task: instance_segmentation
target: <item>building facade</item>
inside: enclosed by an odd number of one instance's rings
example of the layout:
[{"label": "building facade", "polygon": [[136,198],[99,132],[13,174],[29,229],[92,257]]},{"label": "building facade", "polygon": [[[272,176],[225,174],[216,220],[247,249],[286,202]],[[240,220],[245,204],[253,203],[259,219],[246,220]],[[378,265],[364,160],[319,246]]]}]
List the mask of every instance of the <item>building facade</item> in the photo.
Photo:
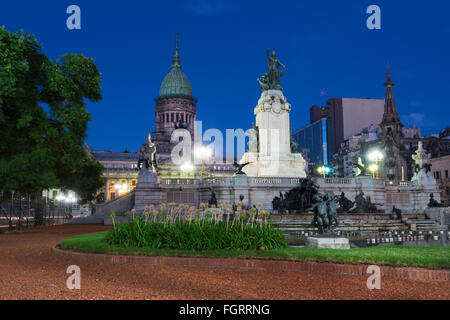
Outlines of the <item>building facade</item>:
[{"label": "building facade", "polygon": [[156,105],[155,112],[155,117],[156,129],[154,133],[154,141],[159,157],[170,155],[174,144],[171,140],[173,131],[178,128],[188,130],[193,142],[196,117],[196,105],[197,101],[194,97],[192,88],[189,80],[182,70],[181,60],[178,47],[178,34],[175,43],[175,52],[172,59],[172,63],[170,71],[164,78],[160,87],[159,94],[155,101]]},{"label": "building facade", "polygon": [[330,126],[332,140],[331,143],[331,149],[335,152],[339,151],[340,144],[350,137],[359,134],[366,128],[372,125],[377,126],[382,120],[384,109],[384,99],[366,99],[344,98],[332,98],[327,100],[325,107],[312,106],[310,110],[310,119],[312,123],[325,118],[331,123]]},{"label": "building facade", "polygon": [[[202,168],[202,164],[193,164],[187,167],[176,165],[172,162],[171,155],[172,148],[177,142],[171,141],[172,133],[177,129],[188,130],[193,143],[195,131],[195,123],[197,115],[196,107],[197,101],[194,97],[192,87],[188,78],[182,70],[178,44],[178,35],[176,35],[175,48],[169,73],[165,76],[161,84],[158,95],[155,99],[155,130],[152,135],[156,150],[156,159],[158,167],[158,175],[164,179],[195,179],[199,177],[203,168],[207,176],[231,176],[234,172],[233,159],[213,158]],[[88,146],[87,150],[94,159],[100,162],[104,168],[103,175],[105,186],[100,192],[105,201],[113,200],[130,192],[136,187],[139,170],[138,165],[140,152],[116,152],[97,150],[91,150]]]},{"label": "building facade", "polygon": [[334,174],[338,177],[352,177],[354,165],[360,157],[367,165],[371,161],[366,157],[370,151],[376,149],[381,151],[383,155],[383,159],[378,163],[378,174],[380,178],[398,182],[409,180],[413,177],[414,173],[412,156],[418,148],[418,142],[421,141],[426,152],[430,154],[432,158],[450,155],[450,140],[448,137],[450,130],[446,129],[438,135],[432,135],[422,138],[420,128],[405,128],[402,123],[398,113],[393,91],[394,84],[391,79],[389,67],[387,70],[387,79],[385,83],[386,93],[382,119],[376,129],[366,129],[356,135],[344,140],[333,157]]},{"label": "building facade", "polygon": [[448,156],[444,156],[430,159],[430,163],[432,164],[431,170],[436,181],[441,191],[441,201],[450,207],[450,155],[446,155]]},{"label": "building facade", "polygon": [[331,121],[325,118],[321,119],[293,133],[292,137],[297,144],[297,151],[303,154],[308,163],[308,167],[314,168],[314,166],[327,165],[331,164],[333,154],[332,139]]},{"label": "building facade", "polygon": [[137,184],[139,153],[131,153],[126,151],[122,152],[116,152],[97,150],[90,150],[92,157],[100,163],[104,168],[102,177],[105,179],[105,187],[100,192],[103,196],[103,201],[113,200],[116,198],[126,194],[133,190]]}]

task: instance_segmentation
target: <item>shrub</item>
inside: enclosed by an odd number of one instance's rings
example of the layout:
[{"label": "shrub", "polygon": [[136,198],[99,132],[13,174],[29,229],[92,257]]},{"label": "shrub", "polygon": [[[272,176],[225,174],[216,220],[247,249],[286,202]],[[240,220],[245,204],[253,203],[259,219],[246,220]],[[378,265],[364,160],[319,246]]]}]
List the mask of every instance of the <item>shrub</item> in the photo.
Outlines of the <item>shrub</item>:
[{"label": "shrub", "polygon": [[226,221],[222,221],[223,215],[219,209],[203,209],[200,214],[193,215],[195,210],[185,207],[187,215],[182,215],[181,211],[169,206],[168,212],[154,210],[147,212],[142,216],[133,217],[128,224],[114,224],[114,212],[110,213],[113,219],[113,229],[106,235],[106,240],[109,244],[127,247],[140,247],[163,248],[191,250],[232,249],[248,250],[253,249],[271,249],[287,247],[286,241],[282,232],[271,225],[269,213],[262,211],[257,214],[254,210],[247,216],[243,209],[236,213],[231,222],[228,216]]}]

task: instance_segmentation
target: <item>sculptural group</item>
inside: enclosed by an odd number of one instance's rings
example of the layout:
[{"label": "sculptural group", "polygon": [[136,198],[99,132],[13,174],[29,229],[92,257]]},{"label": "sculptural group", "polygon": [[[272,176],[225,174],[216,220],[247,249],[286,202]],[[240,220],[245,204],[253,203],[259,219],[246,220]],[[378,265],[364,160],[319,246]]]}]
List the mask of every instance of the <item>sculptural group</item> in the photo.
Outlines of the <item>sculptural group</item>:
[{"label": "sculptural group", "polygon": [[327,192],[324,197],[319,193],[314,195],[315,204],[308,210],[314,212],[314,217],[312,221],[312,224],[319,229],[319,233],[322,234],[332,232],[332,230],[335,226],[339,225],[339,219],[337,214],[336,205],[339,196],[335,196],[333,192]]},{"label": "sculptural group", "polygon": [[305,212],[309,208],[311,207],[314,202],[313,199],[315,194],[318,193],[318,187],[310,177],[300,180],[300,186],[292,189],[283,195],[280,191],[280,197],[275,197],[272,202],[273,209],[278,211],[279,213],[283,213],[295,211]]}]

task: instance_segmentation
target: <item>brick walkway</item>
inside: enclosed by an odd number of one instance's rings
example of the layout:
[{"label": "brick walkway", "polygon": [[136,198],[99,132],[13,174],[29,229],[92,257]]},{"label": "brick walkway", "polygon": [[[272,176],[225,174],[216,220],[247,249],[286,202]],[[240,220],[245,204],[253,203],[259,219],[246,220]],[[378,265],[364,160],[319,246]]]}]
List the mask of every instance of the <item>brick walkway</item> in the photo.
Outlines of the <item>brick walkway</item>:
[{"label": "brick walkway", "polygon": [[[108,261],[85,261],[68,256],[60,256],[51,249],[62,240],[76,234],[105,230],[108,227],[87,225],[49,227],[26,232],[0,235],[0,299],[445,299],[450,300],[450,281],[440,281],[404,280],[382,277],[381,290],[368,290],[366,286],[367,276],[362,276],[300,272],[288,272],[268,270],[217,269],[205,267],[187,267],[179,265],[168,266],[136,264],[114,264]],[[66,268],[74,263],[81,267],[81,290],[69,290],[66,286],[67,277]]]}]

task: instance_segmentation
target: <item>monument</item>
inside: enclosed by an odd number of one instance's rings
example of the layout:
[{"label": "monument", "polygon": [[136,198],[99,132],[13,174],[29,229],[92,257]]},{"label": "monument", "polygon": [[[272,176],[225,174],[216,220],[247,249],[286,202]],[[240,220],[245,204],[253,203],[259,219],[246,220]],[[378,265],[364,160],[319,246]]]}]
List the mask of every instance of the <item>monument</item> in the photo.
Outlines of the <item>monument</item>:
[{"label": "monument", "polygon": [[334,228],[339,225],[340,222],[337,213],[336,204],[339,197],[332,192],[328,192],[323,196],[319,193],[315,194],[314,197],[315,202],[311,209],[314,213],[312,224],[319,229],[319,235],[307,237],[307,247],[312,248],[346,249],[350,249],[349,239],[345,237],[339,236],[334,232]]},{"label": "monument", "polygon": [[139,172],[137,185],[134,191],[135,195],[134,208],[138,214],[143,213],[145,206],[152,204],[156,205],[166,200],[166,193],[162,191],[159,177],[157,175],[157,165],[155,156],[156,152],[156,145],[152,141],[150,132],[146,135],[146,140],[142,145],[140,151],[140,155],[138,163]]},{"label": "monument", "polygon": [[414,161],[414,175],[411,181],[417,181],[419,186],[426,185],[435,186],[436,182],[435,178],[430,174],[431,170],[431,165],[429,160],[430,156],[424,151],[422,141],[418,141],[418,148],[412,158]]},{"label": "monument", "polygon": [[[261,87],[262,93],[257,105],[254,110],[256,118],[256,124],[251,131],[248,152],[245,153],[240,161],[241,164],[250,163],[241,170],[249,177],[282,177],[305,178],[306,174],[305,170],[306,162],[300,153],[292,153],[291,148],[291,137],[289,115],[291,107],[283,93],[279,78],[284,75],[286,68],[276,57],[275,50],[270,56],[268,49],[267,56],[269,61],[268,68],[268,72],[258,79]],[[282,70],[278,71],[281,66]]]}]

